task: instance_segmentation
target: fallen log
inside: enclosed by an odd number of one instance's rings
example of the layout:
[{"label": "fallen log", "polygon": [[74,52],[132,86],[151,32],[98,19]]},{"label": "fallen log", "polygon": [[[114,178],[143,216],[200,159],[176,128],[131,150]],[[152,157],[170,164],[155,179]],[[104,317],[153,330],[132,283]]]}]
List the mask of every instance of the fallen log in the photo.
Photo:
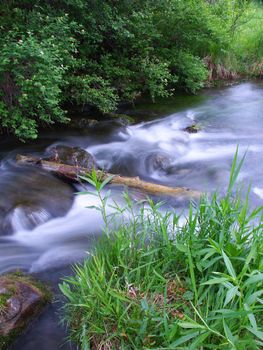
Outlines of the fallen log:
[{"label": "fallen log", "polygon": [[[110,184],[121,185],[141,190],[145,192],[153,195],[164,196],[179,196],[195,198],[199,198],[201,194],[199,191],[191,190],[187,188],[179,187],[171,187],[153,183],[147,182],[142,180],[138,177],[130,177],[117,175],[108,173],[101,170],[96,170],[98,178],[102,181],[107,178],[111,177]],[[91,173],[91,169],[75,166],[49,161],[34,157],[21,155],[17,155],[16,159],[18,164],[37,165],[43,169],[54,173],[63,178],[73,181],[79,181],[79,176],[87,176]]]}]

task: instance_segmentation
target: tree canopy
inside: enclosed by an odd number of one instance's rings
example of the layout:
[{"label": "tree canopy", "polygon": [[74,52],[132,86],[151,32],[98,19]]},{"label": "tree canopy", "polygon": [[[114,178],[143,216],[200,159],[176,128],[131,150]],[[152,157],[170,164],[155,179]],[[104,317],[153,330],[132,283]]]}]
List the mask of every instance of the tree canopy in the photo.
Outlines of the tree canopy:
[{"label": "tree canopy", "polygon": [[[250,0],[142,0],[52,0],[3,0],[0,5],[1,24],[0,29],[0,125],[21,139],[36,138],[39,125],[68,121],[64,104],[69,101],[78,104],[89,104],[104,112],[114,111],[119,101],[133,101],[144,93],[153,98],[168,96],[181,89],[194,93],[203,86],[207,76],[207,70],[203,59],[207,56],[223,60],[230,55],[235,33],[248,21],[255,17]],[[258,32],[257,42],[262,39],[263,34]],[[242,60],[235,52],[232,56],[237,60]],[[235,49],[240,51],[240,45]]]}]

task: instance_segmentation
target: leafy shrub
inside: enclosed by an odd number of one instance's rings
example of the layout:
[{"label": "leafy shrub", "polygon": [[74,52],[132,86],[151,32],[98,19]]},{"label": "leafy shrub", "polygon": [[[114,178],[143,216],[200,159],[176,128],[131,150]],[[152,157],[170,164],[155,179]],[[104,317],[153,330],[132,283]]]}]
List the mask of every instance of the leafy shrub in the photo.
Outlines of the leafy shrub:
[{"label": "leafy shrub", "polygon": [[20,138],[37,138],[37,127],[38,123],[52,123],[55,121],[66,121],[63,110],[60,108],[59,104],[61,97],[61,87],[66,69],[60,61],[59,55],[54,49],[51,42],[47,41],[39,43],[32,35],[26,37],[22,36],[17,42],[11,41],[3,46],[1,51],[0,72],[1,102],[0,113],[2,126],[7,128],[13,132]]},{"label": "leafy shrub", "polygon": [[207,77],[207,70],[202,60],[199,58],[191,54],[186,52],[180,51],[177,56],[172,62],[173,69],[175,70],[176,74],[179,78],[178,81],[178,85],[184,89],[189,92],[195,93],[204,86],[204,82]]},{"label": "leafy shrub", "polygon": [[[3,0],[0,4],[1,19],[0,32],[0,121],[1,127],[15,134],[21,139],[36,138],[39,127],[48,123],[63,122],[67,120],[64,109],[67,101],[80,104],[91,104],[101,111],[110,111],[116,108],[118,101],[133,101],[141,95],[148,95],[153,99],[170,95],[182,88],[189,92],[195,92],[202,87],[207,75],[202,61],[204,57],[212,57],[213,61],[226,66],[226,70],[231,70],[234,65],[241,71],[253,71],[254,75],[262,65],[261,34],[261,19],[256,17],[258,10],[262,11],[262,5],[255,5],[246,0],[221,0],[217,1],[195,0],[161,0],[155,1],[121,0],[117,2],[112,0],[84,0],[40,1]],[[250,32],[254,25],[258,28],[254,33]]]},{"label": "leafy shrub", "polygon": [[[38,126],[58,122],[66,122],[65,112],[62,110],[61,105],[63,98],[62,88],[66,85],[65,78],[72,60],[69,56],[75,51],[75,40],[69,35],[70,31],[67,16],[57,17],[51,17],[42,15],[37,11],[31,14],[29,27],[25,32],[26,27],[21,30],[16,23],[12,25],[14,30],[1,37],[0,84],[0,120],[3,127],[8,129],[21,139],[36,138]],[[13,15],[19,18],[24,14],[14,8]]]},{"label": "leafy shrub", "polygon": [[75,77],[70,80],[71,86],[71,91],[74,98],[78,104],[89,104],[97,107],[103,112],[109,112],[116,109],[116,105],[118,100],[118,96],[115,91],[115,89],[110,86],[109,82],[97,76],[92,76],[87,75]]}]

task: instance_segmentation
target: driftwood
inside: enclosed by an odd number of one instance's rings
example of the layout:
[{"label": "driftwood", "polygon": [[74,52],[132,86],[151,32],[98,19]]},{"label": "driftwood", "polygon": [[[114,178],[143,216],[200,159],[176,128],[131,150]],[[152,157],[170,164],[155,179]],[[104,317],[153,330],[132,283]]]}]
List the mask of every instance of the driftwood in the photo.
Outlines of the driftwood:
[{"label": "driftwood", "polygon": [[[121,185],[141,190],[145,192],[153,195],[164,196],[180,196],[196,198],[200,198],[200,192],[186,188],[180,187],[171,187],[148,182],[142,180],[138,177],[129,177],[111,174],[100,170],[96,170],[98,178],[102,181],[107,178],[111,177],[110,184]],[[45,160],[34,157],[19,155],[17,155],[16,159],[19,164],[37,165],[45,170],[53,172],[59,176],[66,179],[73,181],[78,181],[79,176],[85,176],[90,174],[91,170],[89,169]]]}]

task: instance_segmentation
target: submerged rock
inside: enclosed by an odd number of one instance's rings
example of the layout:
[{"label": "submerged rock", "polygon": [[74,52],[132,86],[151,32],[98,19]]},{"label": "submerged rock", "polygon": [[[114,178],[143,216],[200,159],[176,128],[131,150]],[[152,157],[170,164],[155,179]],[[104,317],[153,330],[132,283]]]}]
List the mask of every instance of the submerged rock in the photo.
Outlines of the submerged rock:
[{"label": "submerged rock", "polygon": [[74,118],[72,118],[69,124],[70,126],[71,127],[77,129],[86,129],[93,128],[99,125],[99,121],[96,119],[81,117]]},{"label": "submerged rock", "polygon": [[166,172],[169,168],[171,164],[172,160],[172,158],[168,155],[166,153],[162,153],[158,152],[160,153],[154,153],[147,156],[145,160],[145,164],[147,172],[160,171]]},{"label": "submerged rock", "polygon": [[135,123],[135,119],[131,116],[126,114],[116,113],[107,113],[106,115],[105,113],[105,118],[120,126],[127,126]]},{"label": "submerged rock", "polygon": [[97,114],[93,113],[91,116],[89,115],[84,116],[80,114],[79,116],[73,115],[69,124],[70,127],[75,129],[86,130],[91,130],[98,129],[105,126],[105,124],[111,123],[115,126],[127,126],[135,123],[135,119],[131,116],[126,114],[118,113],[105,113],[97,112]]},{"label": "submerged rock", "polygon": [[2,350],[7,348],[7,347],[21,331],[23,331],[30,321],[38,315],[46,304],[51,300],[51,294],[48,288],[47,288],[41,283],[28,276],[23,275],[19,273],[14,273],[0,277],[0,349]]},{"label": "submerged rock", "polygon": [[48,149],[47,154],[48,152],[48,156],[46,159],[50,161],[54,161],[55,162],[74,166],[83,167],[88,169],[97,168],[96,163],[94,158],[91,154],[84,150],[78,147],[72,147],[64,145],[57,145]]},{"label": "submerged rock", "polygon": [[74,191],[72,187],[40,169],[34,168],[16,168],[15,171],[7,172],[0,177],[0,236],[9,234],[15,231],[32,229],[36,226],[47,221],[52,218],[65,215],[72,205],[74,197]]},{"label": "submerged rock", "polygon": [[200,131],[200,126],[195,124],[192,125],[187,127],[183,130],[189,133],[198,133],[196,132]]}]

